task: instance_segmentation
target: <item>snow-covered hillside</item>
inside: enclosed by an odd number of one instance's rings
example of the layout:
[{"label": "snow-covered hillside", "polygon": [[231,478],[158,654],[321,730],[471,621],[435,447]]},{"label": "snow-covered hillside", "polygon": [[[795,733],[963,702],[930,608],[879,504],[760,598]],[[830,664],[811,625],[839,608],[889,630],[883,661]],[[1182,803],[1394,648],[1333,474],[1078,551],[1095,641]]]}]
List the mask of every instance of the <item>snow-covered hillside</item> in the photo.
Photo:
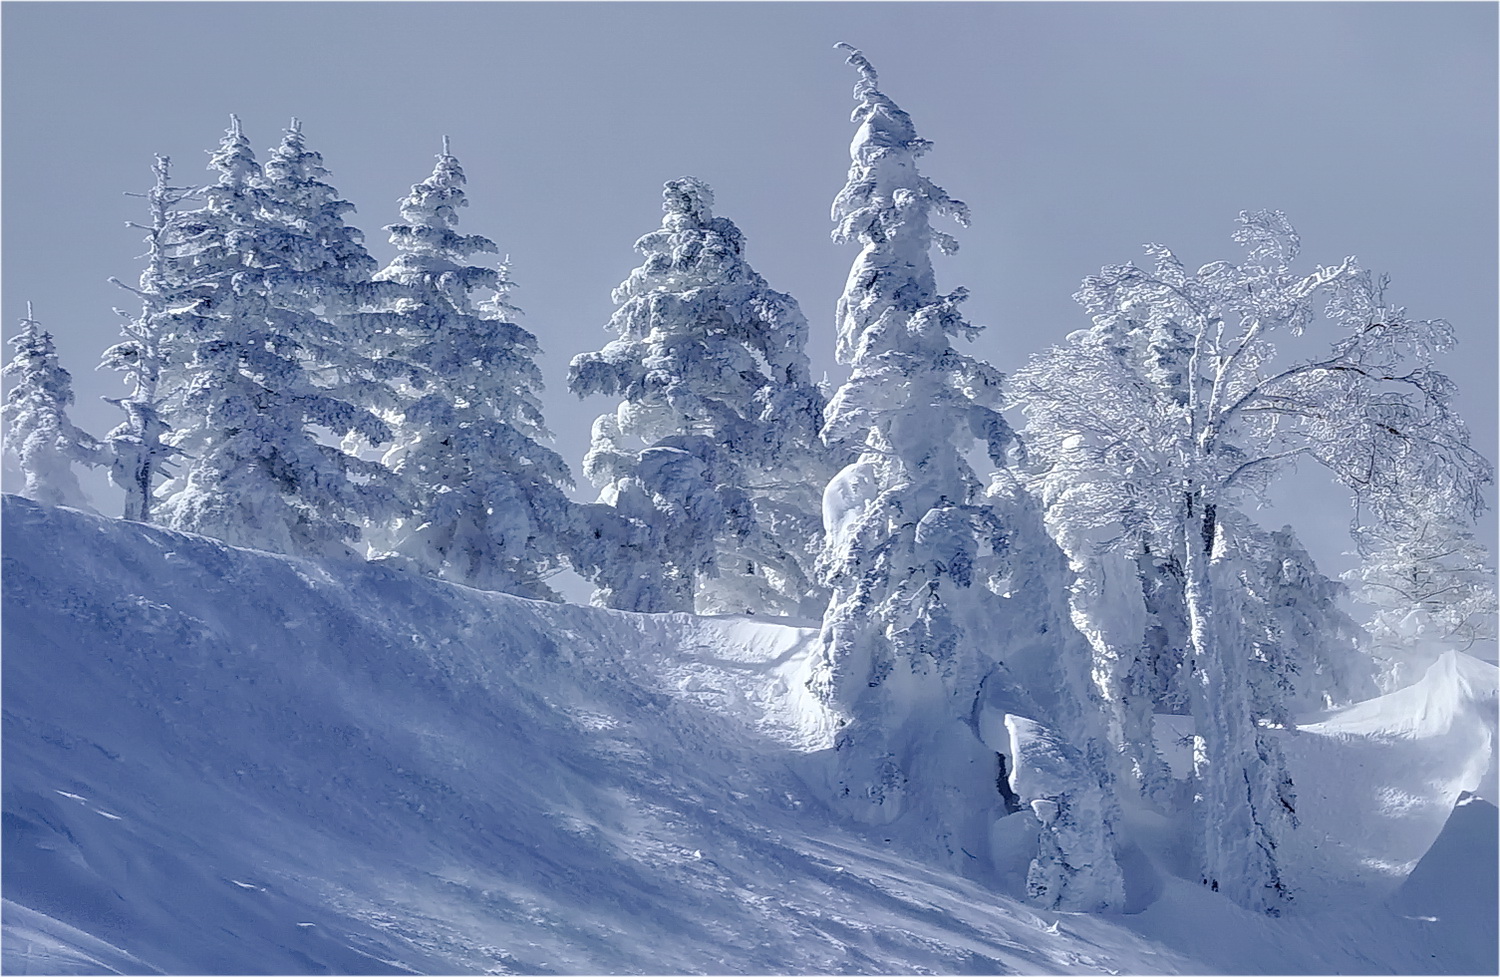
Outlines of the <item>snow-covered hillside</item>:
[{"label": "snow-covered hillside", "polygon": [[7,497],[4,502],[4,971],[8,973],[612,972],[809,973],[1491,973],[1495,971],[1494,666],[1450,654],[1413,687],[1310,722],[1287,745],[1300,793],[1300,907],[1277,919],[1244,912],[1184,873],[1179,831],[1146,812],[1127,812],[1129,914],[1094,916],[1037,911],[1020,899],[1029,811],[1002,820],[994,858],[962,879],[919,857],[900,823],[870,830],[842,823],[824,804],[832,741],[828,718],[804,686],[816,631],[742,617],[642,615],[536,602],[476,591],[374,565],[320,565]]}]

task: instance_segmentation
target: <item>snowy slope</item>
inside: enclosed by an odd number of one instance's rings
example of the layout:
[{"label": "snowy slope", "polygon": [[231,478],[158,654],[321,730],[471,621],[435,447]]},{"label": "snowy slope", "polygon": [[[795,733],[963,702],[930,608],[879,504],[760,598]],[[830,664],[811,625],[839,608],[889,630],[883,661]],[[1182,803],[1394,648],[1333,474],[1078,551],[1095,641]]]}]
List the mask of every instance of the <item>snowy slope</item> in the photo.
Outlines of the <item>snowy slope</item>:
[{"label": "snowy slope", "polygon": [[[4,504],[4,972],[11,973],[153,972],[906,973],[1482,972],[1495,966],[1472,930],[1494,903],[1493,882],[1442,849],[1388,895],[1331,874],[1308,910],[1276,920],[1250,916],[1173,873],[1170,829],[1141,818],[1132,868],[1138,914],[1096,917],[1035,911],[1003,890],[1006,865],[963,879],[933,867],[902,842],[901,826],[869,832],[840,824],[819,800],[830,741],[826,718],[802,687],[813,631],[743,618],[632,615],[482,593],[369,565],[321,566],[6,497]],[[1488,754],[1488,740],[1447,738],[1385,705],[1330,718],[1297,738],[1329,746],[1306,752],[1302,778],[1328,780],[1354,749],[1365,761],[1360,783],[1394,783],[1413,762],[1445,763],[1441,784],[1459,784]],[[1461,664],[1426,693],[1468,737],[1493,694],[1493,675]],[[1454,799],[1439,789],[1417,829],[1358,839],[1359,856],[1411,862],[1437,837]],[[1444,838],[1470,839],[1478,802],[1460,807]]]}]

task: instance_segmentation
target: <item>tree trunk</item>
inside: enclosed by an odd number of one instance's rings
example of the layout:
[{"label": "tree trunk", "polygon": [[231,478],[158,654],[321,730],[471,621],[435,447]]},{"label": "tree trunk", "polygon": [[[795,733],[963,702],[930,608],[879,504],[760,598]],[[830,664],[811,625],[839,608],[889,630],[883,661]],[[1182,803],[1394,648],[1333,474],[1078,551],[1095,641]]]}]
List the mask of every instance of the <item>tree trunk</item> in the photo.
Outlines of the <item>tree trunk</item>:
[{"label": "tree trunk", "polygon": [[131,493],[137,497],[127,501],[128,507],[134,511],[134,516],[128,511],[125,518],[147,524],[150,520],[151,485],[153,478],[153,467],[149,459],[143,459],[137,468],[135,492]]},{"label": "tree trunk", "polygon": [[1224,815],[1228,800],[1223,774],[1224,755],[1223,676],[1213,640],[1213,599],[1208,577],[1209,554],[1205,553],[1198,531],[1200,524],[1195,515],[1196,493],[1185,497],[1185,579],[1184,597],[1188,616],[1193,685],[1192,711],[1195,718],[1193,749],[1196,817],[1199,823],[1203,879],[1217,882],[1222,865]]},{"label": "tree trunk", "polygon": [[1202,879],[1243,907],[1274,912],[1284,888],[1266,824],[1260,796],[1263,778],[1243,659],[1245,653],[1226,622],[1218,621],[1211,570],[1216,518],[1213,504],[1194,505],[1202,500],[1195,493],[1187,497],[1185,587],[1195,685],[1193,712],[1195,717],[1194,758],[1195,797],[1200,831]]}]

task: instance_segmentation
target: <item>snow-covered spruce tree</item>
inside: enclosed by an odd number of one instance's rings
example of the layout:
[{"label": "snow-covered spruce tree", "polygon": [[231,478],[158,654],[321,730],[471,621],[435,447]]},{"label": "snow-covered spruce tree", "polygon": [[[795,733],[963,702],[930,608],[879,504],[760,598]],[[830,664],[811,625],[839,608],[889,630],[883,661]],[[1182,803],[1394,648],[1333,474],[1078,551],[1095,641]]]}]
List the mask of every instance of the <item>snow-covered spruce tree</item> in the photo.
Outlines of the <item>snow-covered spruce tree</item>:
[{"label": "snow-covered spruce tree", "polygon": [[[498,250],[488,238],[458,233],[459,209],[466,205],[464,173],[445,140],[434,171],[399,202],[401,221],[386,227],[399,255],[375,277],[409,289],[385,319],[388,331],[377,339],[412,370],[401,382],[395,441],[383,460],[398,475],[410,512],[377,535],[377,546],[436,575],[479,588],[556,600],[545,580],[572,551],[578,514],[562,490],[572,482],[565,462],[539,441],[548,438],[538,398],[543,382],[533,359],[540,349],[534,336],[513,321],[519,311],[505,300],[512,286],[504,263],[498,268],[469,264],[472,255]],[[476,306],[474,292],[492,294]]]},{"label": "snow-covered spruce tree", "polygon": [[[608,326],[619,335],[598,352],[574,357],[569,383],[577,395],[601,394],[623,398],[617,409],[597,420],[584,471],[602,489],[601,497],[649,539],[670,585],[669,608],[709,613],[759,611],[806,616],[821,614],[828,593],[814,581],[813,564],[821,542],[820,490],[836,469],[818,436],[825,399],[811,380],[806,352],[807,324],[794,298],[774,290],[744,261],[744,236],[729,219],[713,216],[713,193],[704,182],[687,176],[665,184],[662,227],[635,242],[645,260],[613,294],[618,307]],[[639,610],[670,609],[619,604],[623,591],[614,583],[599,591],[602,603]]]},{"label": "snow-covered spruce tree", "polygon": [[[876,73],[862,53],[842,44],[859,76],[849,180],[834,202],[835,241],[861,244],[838,307],[838,356],[852,374],[829,402],[823,436],[830,444],[850,446],[859,456],[833,479],[825,493],[825,571],[833,590],[811,686],[839,716],[833,788],[853,817],[877,824],[904,818],[938,856],[982,873],[991,823],[1009,812],[995,781],[999,734],[975,726],[982,688],[1003,682],[1004,599],[1025,586],[1026,568],[1013,565],[1011,547],[1017,512],[990,499],[965,456],[978,440],[1002,471],[1013,434],[997,410],[1002,376],[990,366],[954,351],[950,340],[978,332],[958,311],[965,293],[936,290],[930,248],[952,253],[957,243],[929,223],[934,213],[966,221],[965,207],[919,174],[915,162],[931,145],[916,135],[910,117],[879,89]],[[1044,840],[1058,857],[1039,867],[1034,894],[1048,904],[1085,911],[1120,905],[1124,886],[1107,839],[1113,820],[1091,761],[1070,746],[1060,765],[1044,763],[1038,737],[1023,742],[1029,779],[1051,791],[1060,778],[1039,775],[1043,766],[1064,771],[1075,804],[1064,821],[1043,823]],[[1051,868],[1068,860],[1068,846],[1080,850],[1078,886],[1067,886]],[[1098,842],[1079,844],[1075,826]],[[1073,737],[1076,726],[1048,743]]]},{"label": "snow-covered spruce tree", "polygon": [[[1288,659],[1273,683],[1254,680],[1253,638],[1239,624],[1248,586],[1234,555],[1243,546],[1236,507],[1260,497],[1275,474],[1300,457],[1323,463],[1372,512],[1388,518],[1415,487],[1466,512],[1478,511],[1492,469],[1469,445],[1467,433],[1450,406],[1452,384],[1432,367],[1432,357],[1452,343],[1446,322],[1412,319],[1382,299],[1382,287],[1350,260],[1305,276],[1292,272],[1297,236],[1280,213],[1242,214],[1236,240],[1247,248],[1242,263],[1214,262],[1190,274],[1167,249],[1151,245],[1156,267],[1114,266],[1087,280],[1078,296],[1095,323],[1012,376],[1012,396],[1027,414],[1027,442],[1048,464],[1034,482],[1064,547],[1071,552],[1127,547],[1134,554],[1143,538],[1170,542],[1170,553],[1181,554],[1192,672],[1191,707],[1196,721],[1195,774],[1203,874],[1242,905],[1274,911],[1289,895],[1290,884],[1275,845],[1294,817],[1278,785],[1288,781],[1275,765],[1274,732],[1260,720],[1286,708],[1264,698],[1291,678]],[[1280,334],[1300,334],[1317,319],[1317,297],[1327,298],[1321,326],[1333,334],[1328,354],[1277,366],[1273,341]],[[1172,348],[1169,365],[1140,352]]]},{"label": "snow-covered spruce tree", "polygon": [[412,371],[378,335],[390,320],[383,314],[396,302],[409,297],[408,290],[395,283],[372,280],[378,264],[363,246],[363,233],[343,219],[355,209],[326,181],[330,174],[319,154],[307,148],[299,120],[294,117],[280,144],[270,152],[263,167],[264,191],[261,214],[280,231],[269,241],[276,250],[266,256],[277,265],[269,277],[278,303],[322,324],[302,341],[302,357],[316,368],[316,381],[331,395],[377,413],[388,414],[397,407],[394,380]]},{"label": "snow-covered spruce tree", "polygon": [[362,245],[362,233],[345,222],[344,216],[354,210],[354,205],[339,198],[336,190],[324,180],[330,175],[319,153],[307,149],[299,119],[293,118],[279,145],[269,153],[263,168],[264,210],[266,218],[296,233],[281,235],[274,239],[274,252],[268,252],[290,283],[308,294],[310,298],[335,307],[347,304],[350,287],[370,279],[378,265]]},{"label": "snow-covered spruce tree", "polygon": [[301,301],[289,300],[278,276],[296,271],[287,265],[289,227],[269,216],[275,204],[236,118],[231,126],[209,164],[219,179],[203,190],[204,207],[180,214],[180,243],[175,245],[191,302],[174,310],[179,350],[170,367],[170,444],[191,458],[185,472],[167,484],[159,511],[164,525],[218,537],[229,543],[300,555],[345,555],[360,535],[360,522],[388,513],[394,504],[381,467],[342,450],[328,439],[354,435],[378,445],[391,434],[381,419],[324,388],[317,380],[329,326]]},{"label": "snow-covered spruce tree", "polygon": [[0,410],[5,419],[5,449],[15,456],[25,479],[22,495],[45,504],[91,509],[71,466],[97,467],[107,461],[100,442],[71,423],[66,410],[74,401],[70,374],[60,364],[52,335],[41,328],[28,301],[26,317],[21,320],[21,331],[9,341],[17,352],[2,372],[13,383]]},{"label": "snow-covered spruce tree", "polygon": [[147,199],[150,224],[129,224],[146,232],[146,265],[135,288],[113,278],[109,280],[136,295],[142,304],[138,313],[114,310],[127,321],[121,327],[123,340],[103,351],[100,367],[120,371],[132,392],[125,398],[105,398],[124,412],[126,418],[104,439],[110,455],[110,480],[125,492],[123,516],[127,520],[151,522],[155,488],[166,472],[165,467],[179,452],[163,440],[169,429],[162,417],[165,391],[160,386],[161,375],[173,352],[176,324],[173,309],[187,297],[175,246],[179,230],[173,218],[176,210],[195,191],[170,185],[170,158],[158,155],[153,162],[154,185],[146,194],[130,194]]}]

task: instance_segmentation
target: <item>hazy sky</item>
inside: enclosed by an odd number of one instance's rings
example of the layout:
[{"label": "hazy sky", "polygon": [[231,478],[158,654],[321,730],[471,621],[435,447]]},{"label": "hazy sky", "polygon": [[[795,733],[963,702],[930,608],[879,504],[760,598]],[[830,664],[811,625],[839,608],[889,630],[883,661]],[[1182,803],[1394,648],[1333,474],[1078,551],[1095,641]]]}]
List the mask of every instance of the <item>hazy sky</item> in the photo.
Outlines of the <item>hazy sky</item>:
[{"label": "hazy sky", "polygon": [[[393,254],[380,227],[396,219],[395,202],[428,174],[446,133],[470,180],[461,230],[491,236],[510,257],[524,323],[543,342],[547,416],[559,451],[577,471],[593,417],[612,405],[599,397],[582,403],[565,390],[567,360],[606,341],[611,289],[638,263],[632,242],[659,225],[661,183],[691,173],[714,186],[718,211],[745,231],[750,262],[774,287],[796,296],[812,325],[814,370],[843,379],[833,359],[833,310],[855,250],[830,243],[829,207],[847,172],[854,73],[832,46],[842,40],[862,48],[879,70],[883,89],[913,116],[919,132],[936,143],[923,170],[973,211],[957,257],[936,259],[940,286],[969,288],[968,317],[989,327],[971,350],[1007,371],[1087,321],[1069,296],[1099,265],[1139,258],[1144,241],[1168,244],[1192,266],[1237,254],[1229,238],[1239,210],[1281,208],[1300,230],[1309,267],[1356,253],[1367,267],[1391,273],[1393,297],[1418,316],[1449,318],[1462,343],[1447,363],[1477,441],[1493,456],[1496,442],[1497,204],[1496,4],[1485,3],[42,3],[3,3],[3,332],[12,336],[29,298],[73,374],[80,401],[73,420],[102,436],[119,418],[99,397],[124,391],[115,376],[92,369],[133,298],[106,281],[139,275],[143,202],[123,194],[148,188],[153,152],[172,156],[178,182],[207,182],[207,156],[235,112],[262,159],[295,114],[382,264]],[[1292,519],[1329,571],[1344,547],[1345,499],[1307,478],[1272,521]],[[118,494],[106,487],[92,491],[101,512],[118,515]]]}]

